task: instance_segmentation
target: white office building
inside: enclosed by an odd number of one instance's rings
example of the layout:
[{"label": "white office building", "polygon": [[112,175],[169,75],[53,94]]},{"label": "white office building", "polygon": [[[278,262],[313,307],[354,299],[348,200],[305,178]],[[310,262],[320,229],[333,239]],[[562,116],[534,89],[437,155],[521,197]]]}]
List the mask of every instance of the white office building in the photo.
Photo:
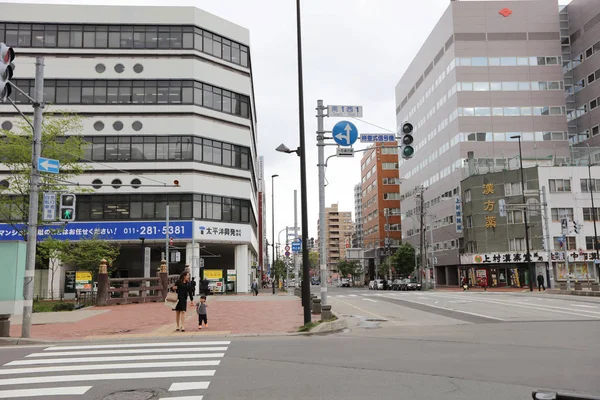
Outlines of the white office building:
[{"label": "white office building", "polygon": [[[67,110],[83,117],[83,134],[87,143],[84,156],[90,169],[74,179],[79,183],[92,186],[93,192],[77,195],[76,221],[56,237],[78,240],[96,232],[107,239],[121,242],[121,256],[115,261],[116,277],[155,276],[167,243],[171,239],[170,274],[182,272],[186,264],[192,265],[192,274],[198,279],[202,268],[222,271],[223,277],[230,276],[228,287],[231,292],[248,292],[258,264],[258,213],[256,112],[254,101],[248,30],[197,8],[189,7],[125,7],[77,5],[5,4],[0,19],[0,41],[14,47],[16,54],[14,84],[33,94],[35,56],[45,56],[45,111]],[[20,118],[8,103],[0,106],[0,124],[4,130],[17,129]],[[13,93],[13,98],[25,112],[32,112],[23,96]],[[166,236],[166,208],[169,204],[170,238]],[[2,224],[0,241],[13,227]],[[69,291],[62,278],[56,289]],[[149,266],[144,256],[150,251]],[[40,241],[46,235],[42,227]]]}]

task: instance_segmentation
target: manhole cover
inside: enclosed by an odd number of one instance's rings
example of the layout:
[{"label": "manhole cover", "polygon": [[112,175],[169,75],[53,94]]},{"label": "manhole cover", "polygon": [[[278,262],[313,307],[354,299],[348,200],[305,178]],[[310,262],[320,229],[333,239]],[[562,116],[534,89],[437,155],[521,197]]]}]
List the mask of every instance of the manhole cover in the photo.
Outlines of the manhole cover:
[{"label": "manhole cover", "polygon": [[158,392],[153,390],[147,389],[142,389],[140,390],[128,390],[116,392],[109,395],[103,398],[102,400],[152,400],[155,396],[159,394]]}]

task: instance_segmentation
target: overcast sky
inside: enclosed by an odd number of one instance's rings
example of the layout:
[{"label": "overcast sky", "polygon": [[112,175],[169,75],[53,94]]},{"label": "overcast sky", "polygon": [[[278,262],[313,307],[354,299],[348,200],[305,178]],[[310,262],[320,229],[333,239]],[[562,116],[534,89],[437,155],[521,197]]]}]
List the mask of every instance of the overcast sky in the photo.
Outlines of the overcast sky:
[{"label": "overcast sky", "polygon": [[[317,238],[318,203],[316,129],[315,106],[318,98],[328,104],[362,105],[364,109],[364,121],[395,131],[395,110],[394,87],[443,12],[449,4],[449,0],[302,0],[302,17],[305,115],[307,153],[309,235]],[[298,113],[295,0],[171,0],[117,1],[113,0],[91,1],[74,1],[28,1],[24,2],[121,5],[192,5],[248,28],[251,36],[251,50],[258,120],[259,153],[264,156],[268,206],[268,238],[271,239],[271,175],[280,174],[275,183],[275,214],[276,234],[287,225],[293,226],[293,190],[297,189],[300,203],[299,158],[294,154],[288,155],[275,152],[275,148],[282,142],[292,149],[298,146]],[[353,186],[360,181],[360,153],[353,159],[331,159],[327,171],[326,204],[338,203],[341,210],[354,212]],[[353,120],[361,133],[385,133],[382,129]],[[324,128],[329,131],[340,118],[327,118]],[[325,156],[335,153],[335,147],[328,147]],[[300,225],[300,209],[298,219]]]}]

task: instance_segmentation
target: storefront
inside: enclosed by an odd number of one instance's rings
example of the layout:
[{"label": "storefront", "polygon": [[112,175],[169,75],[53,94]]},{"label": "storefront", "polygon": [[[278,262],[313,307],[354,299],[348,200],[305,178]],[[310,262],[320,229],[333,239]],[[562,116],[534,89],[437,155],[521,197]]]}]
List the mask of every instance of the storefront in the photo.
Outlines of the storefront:
[{"label": "storefront", "polygon": [[552,259],[554,262],[554,268],[556,272],[556,278],[558,282],[566,282],[568,277],[570,280],[581,281],[592,281],[594,282],[598,280],[596,264],[597,264],[595,252],[581,251],[571,251],[568,255],[568,273],[564,252],[558,252],[552,253]]},{"label": "storefront", "polygon": [[[461,265],[459,269],[459,282],[464,282],[464,277],[473,286],[500,287],[528,287],[530,283],[529,268],[529,264],[525,253],[519,252],[503,253],[469,254],[461,256]],[[540,272],[544,273],[545,281],[551,281],[553,274],[547,268],[547,253],[536,252],[532,252],[532,261],[535,267],[536,275]]]}]

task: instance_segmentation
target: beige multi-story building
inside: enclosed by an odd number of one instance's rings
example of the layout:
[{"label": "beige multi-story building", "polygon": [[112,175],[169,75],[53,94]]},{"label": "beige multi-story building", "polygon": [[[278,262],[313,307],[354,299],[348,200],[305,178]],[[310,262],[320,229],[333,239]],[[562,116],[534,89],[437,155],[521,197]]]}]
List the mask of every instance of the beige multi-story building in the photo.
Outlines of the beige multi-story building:
[{"label": "beige multi-story building", "polygon": [[[354,230],[351,211],[339,211],[338,204],[332,204],[331,207],[327,207],[325,210],[326,235],[325,239],[326,249],[327,265],[330,272],[335,272],[337,269],[337,265],[340,261],[345,259],[345,255],[346,248],[351,248],[352,237]],[[318,222],[320,227],[321,221]],[[322,239],[319,236],[319,241]]]}]

